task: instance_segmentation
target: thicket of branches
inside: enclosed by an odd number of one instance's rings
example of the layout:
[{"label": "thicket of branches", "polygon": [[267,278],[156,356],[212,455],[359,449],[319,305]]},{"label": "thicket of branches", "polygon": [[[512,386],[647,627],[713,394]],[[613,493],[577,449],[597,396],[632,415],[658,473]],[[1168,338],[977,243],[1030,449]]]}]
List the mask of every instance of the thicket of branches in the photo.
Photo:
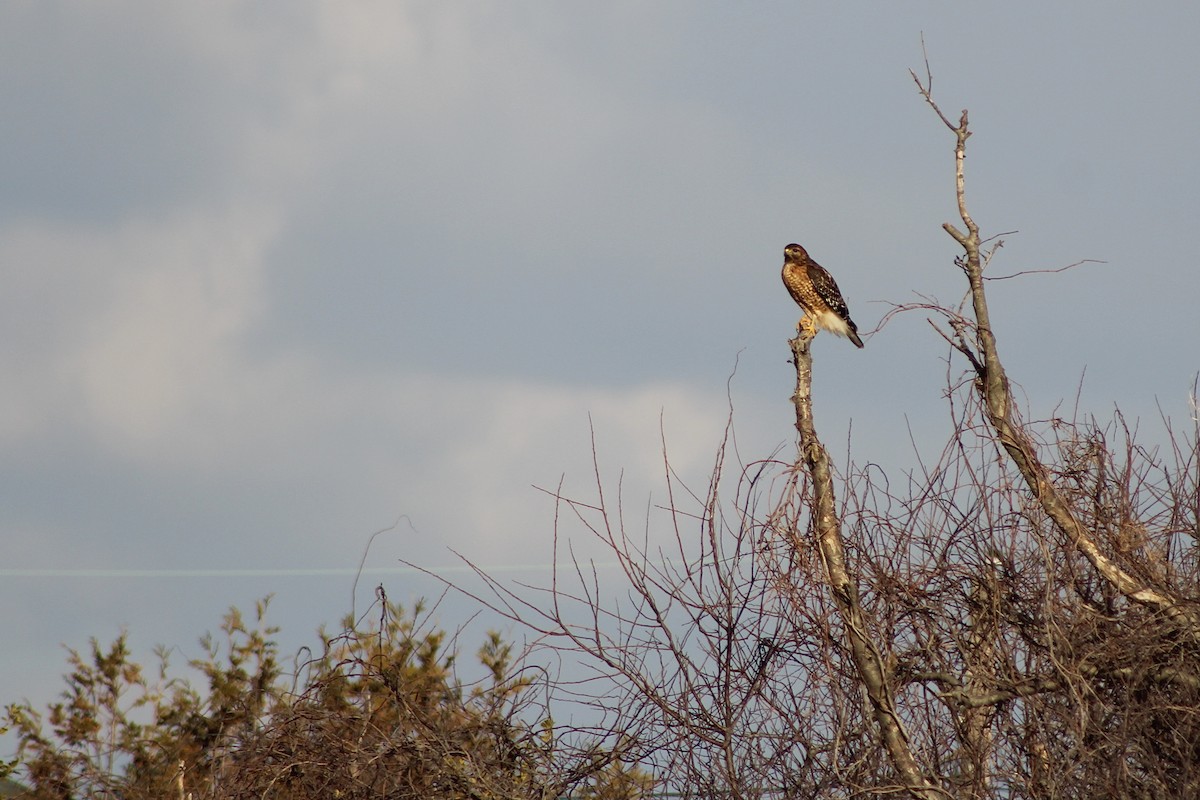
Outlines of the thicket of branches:
[{"label": "thicket of branches", "polygon": [[[299,669],[285,676],[269,628],[248,626],[234,613],[225,622],[226,642],[195,664],[209,681],[203,694],[163,672],[155,683],[130,661],[124,640],[73,658],[66,697],[43,718],[26,706],[10,706],[7,719],[22,739],[21,763],[37,797],[350,798],[638,798],[655,791],[696,798],[1149,798],[1200,797],[1200,423],[1164,421],[1166,446],[1145,448],[1123,418],[1025,419],[1018,410],[988,311],[985,272],[993,256],[968,210],[964,161],[969,132],[967,112],[953,121],[932,101],[928,75],[913,80],[953,137],[958,222],[943,226],[962,251],[954,262],[966,281],[965,301],[955,308],[924,302],[892,313],[925,313],[949,349],[952,366],[945,395],[952,432],[938,454],[899,478],[867,462],[836,471],[821,441],[812,405],[814,367],[808,331],[789,341],[796,370],[795,410],[798,447],[794,457],[731,466],[732,426],[719,447],[707,489],[693,494],[677,480],[665,456],[667,543],[626,525],[627,511],[598,471],[594,497],[556,496],[555,561],[560,523],[575,519],[603,543],[622,571],[624,594],[584,561],[540,590],[511,588],[480,573],[493,594],[476,598],[535,633],[534,647],[518,654],[494,635],[478,653],[488,678],[472,685],[458,680],[442,633],[380,598],[378,625],[352,621]],[[575,664],[553,674],[538,665]]]}]

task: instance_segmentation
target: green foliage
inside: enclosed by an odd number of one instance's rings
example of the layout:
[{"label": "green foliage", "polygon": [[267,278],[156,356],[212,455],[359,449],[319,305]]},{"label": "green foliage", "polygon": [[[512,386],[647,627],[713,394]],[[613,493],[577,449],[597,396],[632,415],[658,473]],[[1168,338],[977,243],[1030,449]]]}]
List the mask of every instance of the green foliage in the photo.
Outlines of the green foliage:
[{"label": "green foliage", "polygon": [[152,681],[131,657],[124,632],[106,649],[93,639],[86,655],[70,649],[65,692],[43,715],[24,703],[7,706],[4,721],[19,737],[18,765],[37,800],[65,800],[77,797],[118,797],[130,800],[170,797],[220,798],[401,797],[487,798],[554,797],[588,780],[585,797],[601,800],[638,797],[621,788],[636,782],[631,773],[611,767],[611,781],[599,774],[608,761],[589,755],[587,770],[562,763],[549,713],[538,701],[535,683],[515,669],[513,647],[492,631],[477,654],[485,679],[467,687],[455,675],[455,653],[447,648],[447,634],[425,624],[425,608],[419,604],[410,613],[381,597],[375,624],[345,619],[343,632],[333,637],[321,632],[322,650],[289,676],[281,671],[275,628],[265,623],[268,600],[258,603],[252,624],[232,608],[221,621],[220,635],[202,637],[203,656],[188,663],[207,683],[202,692],[172,672],[166,648],[157,648],[157,671]]},{"label": "green foliage", "polygon": [[44,715],[25,704],[13,704],[6,708],[6,723],[16,731],[19,741],[18,762],[23,768],[37,798],[55,798],[119,796],[129,799],[161,797],[176,785],[181,762],[194,774],[206,775],[212,772],[211,756],[217,743],[252,729],[262,714],[280,694],[275,643],[268,638],[276,630],[263,625],[267,601],[258,604],[257,627],[250,629],[235,608],[222,620],[223,646],[208,634],[202,640],[207,656],[188,663],[207,678],[209,686],[204,700],[186,679],[168,677],[170,668],[167,650],[158,648],[157,680],[147,681],[142,666],[132,661],[124,632],[106,650],[93,637],[88,655],[68,649],[69,671],[61,702],[52,704]]},{"label": "green foliage", "polygon": [[614,761],[586,781],[583,785],[572,794],[572,800],[642,800],[652,797],[655,782],[651,774],[635,766],[625,764],[619,761]]},{"label": "green foliage", "polygon": [[[0,782],[2,782],[15,772],[19,764],[19,759],[14,759],[8,760],[0,759]],[[10,729],[9,725],[0,724],[0,736],[6,735]]]}]

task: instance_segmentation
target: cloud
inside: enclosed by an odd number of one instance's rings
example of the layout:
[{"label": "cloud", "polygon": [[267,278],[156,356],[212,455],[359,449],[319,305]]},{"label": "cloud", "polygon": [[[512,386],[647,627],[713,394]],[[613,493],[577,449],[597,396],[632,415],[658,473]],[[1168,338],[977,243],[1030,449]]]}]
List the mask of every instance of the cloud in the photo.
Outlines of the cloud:
[{"label": "cloud", "polygon": [[87,338],[69,358],[80,377],[81,398],[91,429],[114,451],[131,451],[149,447],[161,453],[176,447],[201,447],[202,441],[187,441],[186,430],[202,431],[204,419],[217,421],[241,404],[254,374],[240,351],[244,335],[265,303],[260,293],[263,248],[271,241],[275,222],[243,211],[216,220],[194,216],[170,220],[163,225],[121,230],[114,245],[91,253],[90,267],[108,273],[116,285],[110,305],[99,310]]},{"label": "cloud", "polygon": [[[242,208],[225,214],[194,212],[100,230],[63,224],[24,227],[0,237],[0,260],[23,267],[10,276],[19,289],[5,300],[11,333],[0,350],[0,360],[22,379],[6,383],[0,393],[0,431],[14,451],[87,452],[95,462],[118,465],[131,483],[175,484],[150,502],[194,509],[228,482],[267,505],[281,486],[303,494],[311,484],[326,487],[325,506],[313,521],[338,541],[313,541],[295,550],[327,558],[347,535],[339,520],[373,515],[371,526],[406,512],[438,536],[424,552],[444,554],[444,543],[501,558],[537,536],[547,505],[531,484],[553,487],[563,472],[580,491],[591,491],[589,420],[595,426],[602,462],[624,472],[626,487],[643,496],[662,481],[660,417],[665,425],[673,466],[685,475],[706,468],[727,415],[725,397],[676,383],[648,383],[622,388],[602,388],[479,374],[406,371],[342,358],[335,351],[256,347],[255,338],[271,298],[264,294],[264,270],[279,228],[274,212]],[[261,546],[241,542],[246,554],[270,552],[289,536],[287,525],[261,531]],[[163,535],[149,524],[124,534],[130,543]],[[214,526],[197,511],[194,519],[172,523],[182,528]],[[165,551],[160,566],[172,566]]]},{"label": "cloud", "polygon": [[270,214],[240,209],[227,214],[180,213],[159,221],[139,220],[104,229],[63,223],[25,225],[0,234],[0,259],[17,291],[6,295],[9,329],[0,357],[22,373],[22,381],[6,383],[0,391],[0,431],[10,437],[35,435],[72,420],[116,454],[128,455],[148,447],[157,447],[208,409],[238,402],[248,377],[237,364],[244,334],[261,311],[262,252],[273,237],[276,224]]},{"label": "cloud", "polygon": [[[18,452],[42,453],[47,481],[73,461],[89,464],[62,487],[89,499],[40,521],[44,531],[86,530],[116,543],[104,556],[115,563],[135,556],[169,568],[173,559],[217,558],[211,542],[224,541],[235,559],[325,559],[345,554],[347,530],[359,536],[404,512],[437,534],[416,549],[441,559],[445,543],[508,558],[539,535],[547,505],[531,484],[552,486],[563,472],[585,492],[592,484],[587,414],[590,410],[602,451],[624,470],[627,489],[645,496],[662,475],[659,417],[679,435],[672,461],[684,473],[707,461],[725,420],[725,400],[666,377],[612,383],[598,376],[518,376],[522,351],[546,373],[564,348],[578,357],[607,334],[580,326],[572,303],[560,304],[540,329],[531,325],[539,284],[514,282],[508,303],[470,298],[490,291],[496,267],[564,289],[565,255],[597,225],[611,227],[604,210],[623,189],[620,178],[589,185],[584,175],[645,170],[671,129],[686,127],[695,108],[657,111],[646,95],[619,91],[560,44],[589,25],[576,19],[531,27],[509,21],[499,6],[477,15],[445,6],[397,7],[390,4],[283,14],[267,25],[236,4],[217,5],[203,16],[124,4],[66,32],[50,32],[42,79],[8,88],[19,94],[47,84],[63,99],[52,127],[97,131],[96,112],[68,78],[89,68],[92,88],[113,97],[124,132],[100,136],[85,153],[74,139],[46,145],[40,163],[93,190],[110,180],[106,165],[122,165],[103,213],[60,215],[32,202],[0,232],[0,256],[15,290],[4,299],[11,334],[0,348],[0,361],[21,378],[0,388],[0,436]],[[372,302],[437,311],[408,327],[386,324],[370,333],[427,355],[420,362],[366,357],[360,341],[339,339],[340,331],[373,319]],[[476,335],[529,343],[473,363],[445,349],[444,327],[465,327],[479,305],[504,313]],[[466,301],[390,290],[393,271],[405,289],[436,278],[466,285]],[[464,233],[428,275],[405,247],[438,251],[456,225]],[[660,186],[618,211],[626,222],[669,200]],[[690,156],[664,169],[678,179],[705,148],[706,125],[698,127]],[[455,272],[454,255],[481,241],[500,246]],[[639,314],[609,301],[608,325],[645,325]],[[646,265],[615,258],[609,272],[656,281]],[[288,292],[307,270],[317,276],[307,307]],[[88,46],[74,54],[72,35],[84,36]],[[617,276],[609,292],[629,290]]]}]

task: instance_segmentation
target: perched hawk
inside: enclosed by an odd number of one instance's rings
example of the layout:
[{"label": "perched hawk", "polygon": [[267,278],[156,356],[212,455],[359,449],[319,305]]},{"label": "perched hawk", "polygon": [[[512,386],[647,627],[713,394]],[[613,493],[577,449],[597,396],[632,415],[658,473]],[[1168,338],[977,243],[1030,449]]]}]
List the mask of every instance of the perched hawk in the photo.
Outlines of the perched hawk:
[{"label": "perched hawk", "polygon": [[797,244],[789,244],[785,249],[785,261],[782,271],[783,282],[794,300],[799,304],[805,313],[800,322],[801,328],[823,329],[850,339],[859,349],[864,346],[857,332],[857,327],[850,317],[847,306],[833,277],[815,261],[811,259],[803,247]]}]

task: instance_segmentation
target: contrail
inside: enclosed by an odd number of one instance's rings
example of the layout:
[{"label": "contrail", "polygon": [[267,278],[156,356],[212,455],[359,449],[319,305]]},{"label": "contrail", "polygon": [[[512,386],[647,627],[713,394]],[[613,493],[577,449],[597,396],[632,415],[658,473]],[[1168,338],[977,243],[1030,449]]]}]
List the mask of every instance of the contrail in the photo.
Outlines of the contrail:
[{"label": "contrail", "polygon": [[[271,568],[163,569],[133,569],[111,568],[79,569],[47,568],[0,568],[0,577],[55,578],[136,578],[281,577],[381,575],[445,574],[471,572],[477,569],[485,573],[522,572],[547,572],[554,569],[554,564],[537,564],[499,565],[476,567],[460,564],[430,568],[423,570],[412,567],[373,567],[360,570],[355,568]],[[617,562],[606,563],[588,562],[588,567],[602,568],[616,566]],[[559,564],[559,570],[574,569],[572,564]]]}]

